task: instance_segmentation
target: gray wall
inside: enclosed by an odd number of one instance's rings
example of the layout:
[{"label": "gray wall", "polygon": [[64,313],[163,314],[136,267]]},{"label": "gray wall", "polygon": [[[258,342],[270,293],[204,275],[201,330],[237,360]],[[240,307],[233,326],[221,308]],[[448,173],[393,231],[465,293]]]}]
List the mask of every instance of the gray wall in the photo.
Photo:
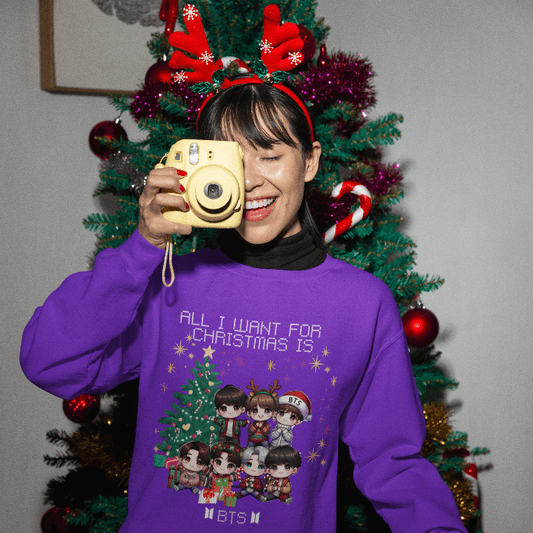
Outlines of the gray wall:
[{"label": "gray wall", "polygon": [[[471,444],[491,447],[494,469],[481,475],[486,533],[529,531],[533,522],[531,506],[533,455],[530,442],[532,414],[530,384],[533,373],[531,283],[532,239],[531,235],[533,184],[530,159],[532,139],[533,7],[530,0],[483,0],[432,2],[425,0],[322,0],[317,9],[333,29],[327,47],[367,55],[377,72],[378,107],[373,116],[393,111],[404,114],[403,139],[386,153],[388,160],[404,164],[406,197],[400,207],[405,216],[405,230],[418,244],[418,272],[442,275],[447,281],[442,289],[425,297],[424,304],[438,315],[442,332],[438,340],[444,368],[460,382],[460,388],[447,396],[458,407],[453,420],[455,428],[468,432]],[[85,269],[95,238],[82,227],[81,218],[101,208],[91,195],[97,183],[98,161],[87,148],[87,135],[95,123],[116,117],[105,98],[48,94],[39,89],[38,9],[36,0],[3,0],[0,21],[0,159],[2,184],[1,329],[1,457],[3,482],[0,512],[1,531],[37,532],[44,509],[41,494],[47,480],[57,473],[42,464],[42,453],[55,451],[43,438],[49,428],[73,428],[62,412],[61,401],[43,392],[24,379],[17,362],[21,334],[35,307],[70,273]],[[142,138],[130,120],[123,123],[132,138]]]}]

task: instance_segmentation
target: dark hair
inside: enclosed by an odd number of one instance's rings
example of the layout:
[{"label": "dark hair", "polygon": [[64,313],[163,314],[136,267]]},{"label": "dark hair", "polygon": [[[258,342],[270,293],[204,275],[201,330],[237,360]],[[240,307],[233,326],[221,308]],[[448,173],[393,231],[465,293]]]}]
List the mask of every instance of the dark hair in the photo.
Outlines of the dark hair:
[{"label": "dark hair", "polygon": [[210,451],[210,455],[211,461],[221,457],[223,453],[227,453],[228,457],[228,462],[235,463],[236,467],[240,467],[242,462],[242,458],[241,454],[237,453],[236,451],[232,451],[229,449],[224,448],[224,449],[213,447]]},{"label": "dark hair", "polygon": [[215,395],[214,399],[215,407],[218,409],[225,405],[237,407],[244,407],[246,400],[246,394],[240,389],[232,385],[227,385],[218,391]]},{"label": "dark hair", "polygon": [[[200,114],[197,129],[199,139],[221,140],[239,134],[255,147],[271,148],[273,144],[280,141],[290,146],[300,149],[304,158],[313,150],[313,132],[310,130],[308,120],[299,106],[292,98],[272,85],[252,83],[231,86],[209,100]],[[304,196],[304,200],[298,211],[300,223],[306,227],[313,238],[316,246],[323,249],[324,243]],[[304,189],[307,194],[312,182],[307,182]]]},{"label": "dark hair", "polygon": [[185,458],[191,449],[198,451],[198,462],[204,465],[209,465],[210,450],[208,446],[204,443],[199,441],[190,441],[180,447],[179,452],[179,458]]},{"label": "dark hair", "polygon": [[301,458],[300,453],[293,448],[289,446],[280,446],[272,449],[267,456],[265,460],[265,464],[269,469],[274,465],[286,465],[293,467],[300,468],[302,462]]}]

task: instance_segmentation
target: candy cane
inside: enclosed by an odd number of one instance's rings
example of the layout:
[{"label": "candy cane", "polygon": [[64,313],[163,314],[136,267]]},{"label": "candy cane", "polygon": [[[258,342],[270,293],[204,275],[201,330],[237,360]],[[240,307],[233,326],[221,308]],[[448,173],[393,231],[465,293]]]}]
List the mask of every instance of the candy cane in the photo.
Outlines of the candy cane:
[{"label": "candy cane", "polygon": [[326,244],[330,243],[345,231],[353,227],[359,222],[368,216],[372,203],[372,198],[367,188],[358,182],[354,181],[345,181],[336,186],[331,193],[331,197],[336,201],[348,193],[356,194],[360,201],[360,207],[353,213],[329,228],[323,235]]},{"label": "candy cane", "polygon": [[196,409],[194,412],[195,415],[202,406],[203,402],[201,399],[199,399],[195,402],[197,403],[201,403],[200,404]]}]

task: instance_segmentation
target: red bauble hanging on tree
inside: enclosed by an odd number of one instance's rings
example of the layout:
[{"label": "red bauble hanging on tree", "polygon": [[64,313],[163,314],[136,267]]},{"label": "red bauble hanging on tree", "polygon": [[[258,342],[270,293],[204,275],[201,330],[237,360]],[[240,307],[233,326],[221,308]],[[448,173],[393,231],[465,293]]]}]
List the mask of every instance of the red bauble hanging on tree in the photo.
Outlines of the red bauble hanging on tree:
[{"label": "red bauble hanging on tree", "polygon": [[299,66],[304,66],[308,64],[313,58],[316,50],[316,43],[313,35],[305,26],[298,24],[299,31],[299,35],[304,43],[303,47],[300,51],[303,55],[303,59]]},{"label": "red bauble hanging on tree", "polygon": [[128,137],[125,130],[121,125],[120,117],[113,121],[103,121],[94,126],[91,131],[89,137],[89,144],[91,151],[101,159],[107,160],[109,156],[118,150],[104,143],[99,138],[104,138],[110,140],[123,140],[127,141]]},{"label": "red bauble hanging on tree", "polygon": [[173,77],[177,70],[169,68],[168,61],[162,60],[158,61],[149,68],[145,76],[145,86],[149,86],[155,83],[161,83],[169,85],[173,82]]},{"label": "red bauble hanging on tree", "polygon": [[46,511],[41,520],[41,529],[43,533],[75,533],[76,529],[70,527],[66,519],[70,512],[68,508],[60,507],[54,507]]},{"label": "red bauble hanging on tree", "polygon": [[402,316],[402,320],[405,334],[409,345],[416,348],[421,348],[429,346],[437,337],[439,330],[439,324],[436,316],[430,311],[422,307],[409,310]]},{"label": "red bauble hanging on tree", "polygon": [[90,394],[82,394],[69,401],[70,400],[63,400],[63,410],[68,419],[79,424],[88,422],[95,418],[100,409],[100,398],[98,395]]}]

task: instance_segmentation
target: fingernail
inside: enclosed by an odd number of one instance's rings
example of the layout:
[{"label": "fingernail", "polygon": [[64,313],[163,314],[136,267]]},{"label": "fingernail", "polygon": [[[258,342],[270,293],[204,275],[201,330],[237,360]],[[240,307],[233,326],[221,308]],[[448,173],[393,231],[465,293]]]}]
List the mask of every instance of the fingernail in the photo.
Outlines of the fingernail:
[{"label": "fingernail", "polygon": [[182,186],[184,185],[179,184],[180,189],[179,189],[181,193],[183,193],[187,190]]},{"label": "fingernail", "polygon": [[190,209],[190,207],[188,203],[186,201],[185,204],[186,211],[189,211]]},{"label": "fingernail", "polygon": [[178,175],[181,176],[186,176],[187,174],[187,172],[183,170],[179,169],[176,169]]}]

